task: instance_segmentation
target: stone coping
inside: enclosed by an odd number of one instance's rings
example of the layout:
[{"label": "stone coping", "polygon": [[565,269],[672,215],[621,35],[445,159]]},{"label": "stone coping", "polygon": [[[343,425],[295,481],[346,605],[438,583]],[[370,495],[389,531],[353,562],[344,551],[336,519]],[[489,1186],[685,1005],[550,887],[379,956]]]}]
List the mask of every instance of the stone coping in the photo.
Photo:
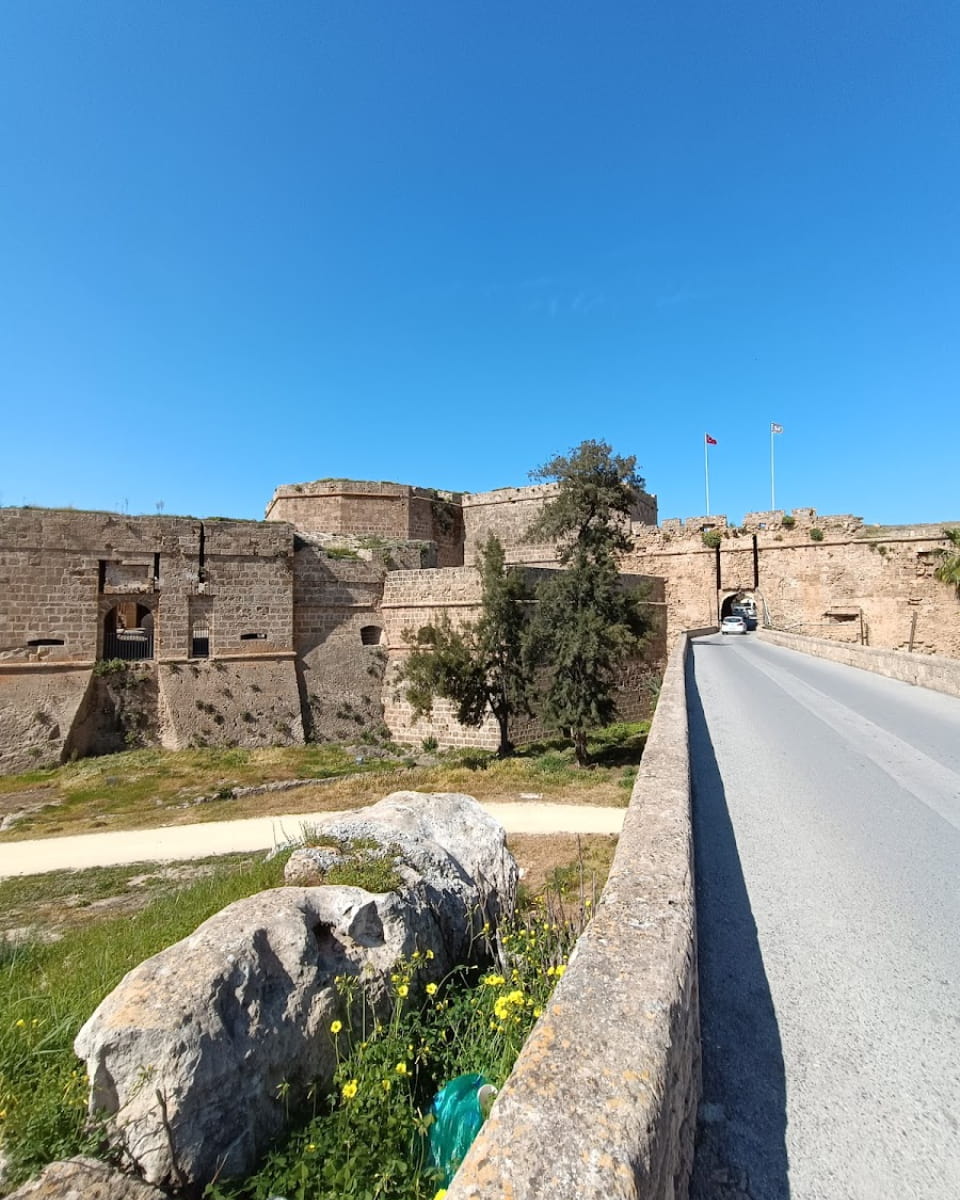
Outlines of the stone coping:
[{"label": "stone coping", "polygon": [[484,1127],[447,1192],[447,1200],[516,1200],[623,1197],[679,1200],[687,1195],[700,1090],[700,1060],[695,909],[689,763],[684,667],[690,641],[684,633],[669,658],[657,709],[611,871],[592,922],[578,943],[565,974],[527,1042]]},{"label": "stone coping", "polygon": [[865,646],[770,629],[757,630],[761,640],[919,686],[960,697],[960,660],[941,656]]}]

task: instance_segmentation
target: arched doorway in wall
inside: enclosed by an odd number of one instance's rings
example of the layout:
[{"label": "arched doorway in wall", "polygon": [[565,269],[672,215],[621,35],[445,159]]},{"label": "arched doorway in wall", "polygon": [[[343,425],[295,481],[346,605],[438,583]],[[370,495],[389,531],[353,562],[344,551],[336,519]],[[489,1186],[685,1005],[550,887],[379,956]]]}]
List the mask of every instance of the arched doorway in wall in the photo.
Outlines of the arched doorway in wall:
[{"label": "arched doorway in wall", "polygon": [[119,601],[110,608],[103,617],[101,660],[120,659],[127,661],[147,660],[154,658],[154,614],[151,607],[133,599]]},{"label": "arched doorway in wall", "polygon": [[730,594],[723,599],[720,612],[720,619],[733,615],[742,615],[747,622],[748,629],[755,629],[757,617],[756,601],[752,593],[741,591]]}]

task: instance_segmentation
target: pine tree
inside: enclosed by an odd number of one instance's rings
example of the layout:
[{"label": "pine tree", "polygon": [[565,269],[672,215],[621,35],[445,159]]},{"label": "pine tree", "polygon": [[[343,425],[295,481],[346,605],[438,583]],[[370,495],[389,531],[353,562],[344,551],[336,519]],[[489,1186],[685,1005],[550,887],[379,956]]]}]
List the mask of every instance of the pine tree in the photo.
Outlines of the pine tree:
[{"label": "pine tree", "polygon": [[447,698],[457,706],[457,720],[464,725],[479,727],[488,713],[494,717],[499,731],[499,756],[504,757],[514,750],[509,734],[511,717],[529,712],[529,677],[522,651],[529,601],[523,569],[506,566],[503,545],[493,535],[480,547],[481,611],[478,620],[455,629],[445,613],[440,621],[404,635],[413,648],[399,672],[406,696],[417,717],[431,713],[435,698]]},{"label": "pine tree", "polygon": [[526,650],[530,662],[547,667],[548,682],[543,704],[544,718],[572,739],[578,764],[587,763],[587,731],[609,723],[616,715],[616,690],[622,662],[638,650],[648,625],[642,606],[646,596],[637,589],[624,588],[615,555],[630,548],[627,520],[637,493],[645,484],[635,472],[635,457],[621,458],[604,442],[586,441],[566,455],[556,457],[531,474],[534,479],[558,482],[557,496],[548,502],[527,535],[529,541],[555,541],[563,568],[538,588],[538,607]]}]

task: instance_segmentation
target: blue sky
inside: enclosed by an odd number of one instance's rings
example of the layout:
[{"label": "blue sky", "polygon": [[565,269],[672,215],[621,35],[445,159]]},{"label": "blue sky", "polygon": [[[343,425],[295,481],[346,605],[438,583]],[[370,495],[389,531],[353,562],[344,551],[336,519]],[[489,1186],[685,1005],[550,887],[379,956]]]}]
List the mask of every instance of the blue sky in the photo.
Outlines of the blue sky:
[{"label": "blue sky", "polygon": [[733,519],[770,505],[770,421],[785,427],[776,444],[776,504],[900,523],[960,519],[957,456],[960,282],[960,7],[953,1],[647,3],[477,0],[169,1],[3,0],[0,20],[0,503],[260,517],[276,484],[337,475],[474,491],[526,483],[528,470],[589,437],[636,458],[664,517],[704,513],[704,433],[711,433],[710,508]]}]

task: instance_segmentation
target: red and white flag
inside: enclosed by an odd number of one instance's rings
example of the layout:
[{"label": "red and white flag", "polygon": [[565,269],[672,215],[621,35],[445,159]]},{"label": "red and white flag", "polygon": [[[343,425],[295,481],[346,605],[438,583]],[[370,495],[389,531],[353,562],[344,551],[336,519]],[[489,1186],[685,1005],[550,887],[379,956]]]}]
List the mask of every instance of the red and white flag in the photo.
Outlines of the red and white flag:
[{"label": "red and white flag", "polygon": [[705,434],[705,444],[710,445],[718,445],[717,440],[708,434]]}]

